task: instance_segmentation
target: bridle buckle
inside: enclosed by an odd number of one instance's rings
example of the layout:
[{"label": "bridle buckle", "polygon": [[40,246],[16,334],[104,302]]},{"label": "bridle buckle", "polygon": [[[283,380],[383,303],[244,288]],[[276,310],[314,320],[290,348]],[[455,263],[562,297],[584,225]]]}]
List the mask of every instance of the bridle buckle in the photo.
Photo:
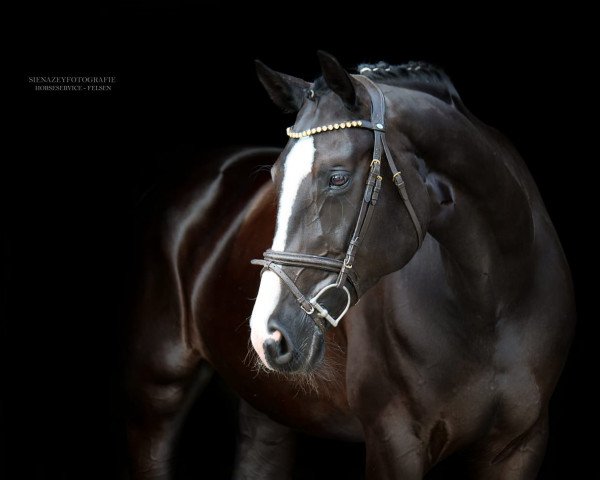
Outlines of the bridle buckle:
[{"label": "bridle buckle", "polygon": [[311,315],[314,313],[315,309],[314,304],[313,306],[311,302],[311,307],[310,311],[306,310],[307,309],[303,306],[305,305],[300,305],[301,309],[308,315],[310,316]]}]

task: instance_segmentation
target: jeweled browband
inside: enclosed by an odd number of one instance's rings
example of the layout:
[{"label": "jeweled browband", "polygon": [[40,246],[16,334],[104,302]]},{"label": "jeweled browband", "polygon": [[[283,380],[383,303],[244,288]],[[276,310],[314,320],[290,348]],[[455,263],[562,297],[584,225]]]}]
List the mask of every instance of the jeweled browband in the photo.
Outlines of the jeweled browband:
[{"label": "jeweled browband", "polygon": [[294,132],[293,127],[289,127],[285,130],[288,137],[296,139],[299,138],[308,137],[320,133],[328,132],[334,130],[350,128],[360,128],[372,130],[378,130],[383,131],[383,125],[379,123],[374,126],[370,121],[362,120],[352,120],[354,121],[349,121],[325,125],[305,130],[301,132]]}]

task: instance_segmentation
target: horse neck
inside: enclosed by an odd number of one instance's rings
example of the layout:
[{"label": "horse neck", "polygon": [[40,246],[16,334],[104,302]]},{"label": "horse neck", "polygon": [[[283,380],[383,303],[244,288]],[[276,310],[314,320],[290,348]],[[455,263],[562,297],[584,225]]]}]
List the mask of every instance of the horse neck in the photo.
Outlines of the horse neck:
[{"label": "horse neck", "polygon": [[416,156],[425,164],[420,176],[424,179],[430,197],[431,213],[428,231],[439,243],[448,282],[463,305],[469,305],[480,313],[495,317],[504,306],[514,300],[529,279],[525,267],[532,257],[533,226],[528,174],[517,154],[507,141],[477,120],[432,97],[420,95],[427,98],[412,98],[410,108],[402,114],[404,129]]}]

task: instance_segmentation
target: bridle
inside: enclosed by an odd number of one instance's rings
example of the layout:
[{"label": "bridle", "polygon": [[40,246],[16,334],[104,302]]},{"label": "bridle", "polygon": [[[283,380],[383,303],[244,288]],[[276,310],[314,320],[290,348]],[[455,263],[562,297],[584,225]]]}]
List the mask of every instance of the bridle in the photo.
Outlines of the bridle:
[{"label": "bridle", "polygon": [[[263,271],[269,270],[276,274],[296,298],[304,312],[311,317],[322,330],[327,329],[323,319],[335,327],[351,307],[352,297],[345,284],[348,280],[355,291],[357,300],[362,295],[358,275],[353,267],[355,257],[368,229],[380,193],[382,178],[380,174],[382,153],[384,153],[392,174],[392,179],[413,222],[419,247],[423,240],[423,232],[417,216],[408,196],[401,174],[394,162],[385,138],[385,97],[380,88],[367,77],[360,75],[352,76],[365,87],[371,99],[371,120],[357,120],[326,125],[294,133],[293,127],[287,128],[287,136],[296,139],[347,128],[361,128],[373,131],[374,137],[373,155],[357,221],[343,261],[329,257],[299,253],[268,250],[263,253],[264,259],[251,260],[252,264],[263,266]],[[307,299],[284,270],[283,266],[314,268],[338,274],[336,281],[322,288],[314,297]],[[318,301],[324,293],[335,288],[341,288],[346,293],[347,302],[342,312],[334,319]]]}]

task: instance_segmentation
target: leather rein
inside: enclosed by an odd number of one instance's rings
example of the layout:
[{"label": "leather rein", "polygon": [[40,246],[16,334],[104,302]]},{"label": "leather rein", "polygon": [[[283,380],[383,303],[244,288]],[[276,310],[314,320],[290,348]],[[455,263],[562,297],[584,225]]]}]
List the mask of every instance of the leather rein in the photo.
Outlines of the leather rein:
[{"label": "leather rein", "polygon": [[[287,133],[290,138],[300,138],[346,128],[361,128],[373,131],[374,137],[374,146],[371,164],[356,224],[343,261],[324,256],[311,255],[293,252],[266,250],[263,255],[264,259],[255,259],[250,263],[263,266],[263,271],[270,270],[278,276],[295,297],[303,311],[312,318],[324,332],[327,326],[324,319],[335,328],[349,309],[352,301],[351,293],[345,285],[347,280],[352,286],[358,299],[362,295],[358,275],[353,268],[356,254],[367,232],[380,194],[382,178],[380,174],[382,154],[384,154],[392,174],[392,179],[412,220],[420,247],[423,240],[423,232],[417,216],[408,196],[402,176],[395,164],[385,138],[385,97],[380,88],[367,77],[360,75],[352,76],[365,87],[371,99],[371,119],[331,124],[295,133],[292,128],[288,128]],[[318,269],[338,274],[336,281],[324,287],[312,298],[306,298],[283,268],[285,266]],[[342,289],[347,297],[347,302],[343,311],[335,319],[318,301],[325,292],[333,288]]]}]

